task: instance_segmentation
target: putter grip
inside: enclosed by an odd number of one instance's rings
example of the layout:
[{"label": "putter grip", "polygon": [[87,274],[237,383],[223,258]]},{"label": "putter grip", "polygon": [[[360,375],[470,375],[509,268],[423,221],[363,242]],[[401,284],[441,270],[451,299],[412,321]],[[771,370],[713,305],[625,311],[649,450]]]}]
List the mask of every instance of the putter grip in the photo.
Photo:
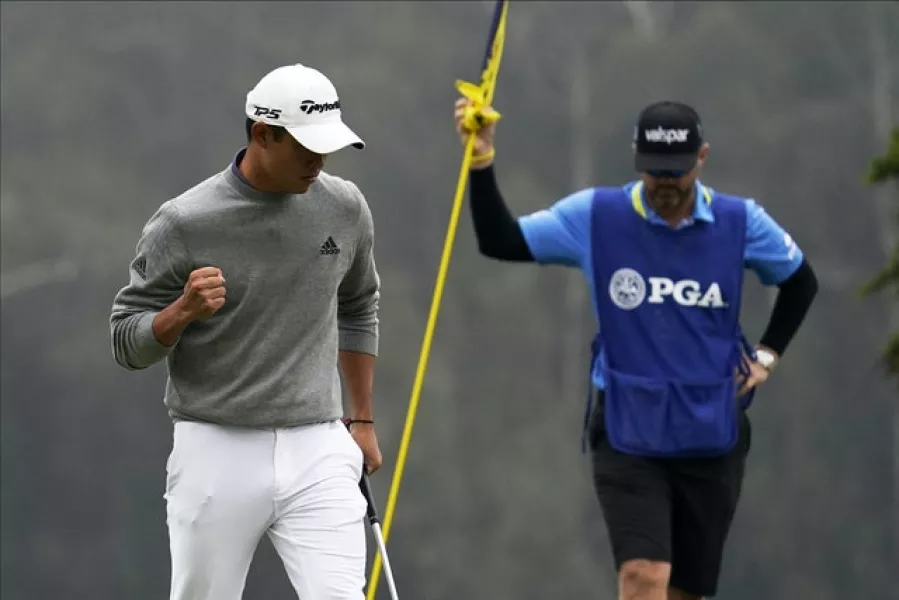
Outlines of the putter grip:
[{"label": "putter grip", "polygon": [[380,522],[378,514],[375,507],[374,498],[372,491],[368,474],[363,473],[360,483],[361,490],[367,502],[367,515],[370,522],[373,525]]}]

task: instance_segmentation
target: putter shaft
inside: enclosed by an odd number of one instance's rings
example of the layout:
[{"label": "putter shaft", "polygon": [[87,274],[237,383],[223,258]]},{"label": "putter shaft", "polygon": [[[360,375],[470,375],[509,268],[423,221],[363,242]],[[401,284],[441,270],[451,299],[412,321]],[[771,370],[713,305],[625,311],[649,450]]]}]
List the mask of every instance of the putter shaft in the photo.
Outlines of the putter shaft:
[{"label": "putter shaft", "polygon": [[368,473],[364,473],[360,483],[361,490],[367,502],[367,515],[383,564],[383,568],[392,600],[398,600],[398,596],[382,532],[379,518],[370,484]]}]

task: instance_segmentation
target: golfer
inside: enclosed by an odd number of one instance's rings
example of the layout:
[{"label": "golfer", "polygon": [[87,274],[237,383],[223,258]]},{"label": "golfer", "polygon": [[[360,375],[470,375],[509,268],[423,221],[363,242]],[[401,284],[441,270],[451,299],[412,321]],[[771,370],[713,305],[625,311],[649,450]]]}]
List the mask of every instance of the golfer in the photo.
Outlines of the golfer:
[{"label": "golfer", "polygon": [[[599,330],[594,342],[592,380],[595,388],[586,419],[592,456],[595,488],[607,527],[619,580],[620,600],[684,600],[715,596],[725,543],[739,499],[751,434],[746,411],[756,388],[768,379],[802,322],[818,290],[815,274],[797,244],[755,201],[713,190],[697,177],[709,153],[697,111],[679,102],[659,102],[641,111],[634,132],[635,167],[640,179],[622,185],[584,189],[561,199],[548,208],[514,220],[496,185],[494,160],[495,124],[478,129],[470,185],[472,219],[481,253],[495,259],[581,268],[592,291]],[[757,346],[749,343],[740,329],[739,319],[745,269],[753,271],[764,285],[780,287],[771,319]],[[463,140],[468,136],[463,117],[468,101],[460,98],[455,107],[456,128]]]},{"label": "golfer", "polygon": [[[362,599],[366,567],[365,500],[358,485],[364,468],[373,473],[382,461],[373,425],[372,391],[378,340],[379,277],[373,256],[373,221],[367,202],[355,184],[322,171],[327,156],[349,145],[361,149],[365,143],[342,121],[340,100],[332,83],[319,71],[296,63],[272,70],[246,95],[246,143],[228,167],[161,205],[143,229],[130,270],[130,282],[116,294],[110,317],[114,360],[127,370],[143,369],[165,359],[169,376],[163,399],[174,422],[173,448],[168,461],[165,495],[172,567],[171,600],[240,600],[255,549],[263,534],[269,535],[299,598],[313,600]],[[340,371],[350,399],[351,433],[344,424]]]}]

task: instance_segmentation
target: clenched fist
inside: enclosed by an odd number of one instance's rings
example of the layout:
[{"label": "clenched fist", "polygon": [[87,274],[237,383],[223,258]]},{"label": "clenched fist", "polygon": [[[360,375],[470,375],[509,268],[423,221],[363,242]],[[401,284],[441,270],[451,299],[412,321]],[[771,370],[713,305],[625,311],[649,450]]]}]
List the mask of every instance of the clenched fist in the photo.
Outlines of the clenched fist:
[{"label": "clenched fist", "polygon": [[207,319],[217,312],[224,304],[226,295],[225,282],[220,269],[213,267],[205,267],[192,271],[185,285],[181,300],[181,308],[192,319]]}]

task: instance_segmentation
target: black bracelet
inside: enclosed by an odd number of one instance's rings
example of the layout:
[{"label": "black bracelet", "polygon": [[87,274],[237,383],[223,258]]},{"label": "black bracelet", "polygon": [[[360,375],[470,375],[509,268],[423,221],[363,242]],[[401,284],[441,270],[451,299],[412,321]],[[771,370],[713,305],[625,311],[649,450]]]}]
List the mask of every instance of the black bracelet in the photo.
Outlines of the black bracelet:
[{"label": "black bracelet", "polygon": [[350,425],[357,423],[370,424],[374,424],[374,420],[358,419],[351,419],[347,421],[347,424]]}]

